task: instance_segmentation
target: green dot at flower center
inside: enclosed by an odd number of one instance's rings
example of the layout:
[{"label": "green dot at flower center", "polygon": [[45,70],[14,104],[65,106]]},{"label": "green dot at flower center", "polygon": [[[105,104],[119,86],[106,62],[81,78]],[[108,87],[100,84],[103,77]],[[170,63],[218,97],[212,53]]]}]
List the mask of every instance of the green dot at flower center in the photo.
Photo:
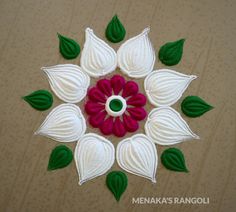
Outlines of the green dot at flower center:
[{"label": "green dot at flower center", "polygon": [[116,112],[120,111],[123,107],[123,104],[121,100],[117,99],[114,99],[110,101],[109,106],[112,111]]}]

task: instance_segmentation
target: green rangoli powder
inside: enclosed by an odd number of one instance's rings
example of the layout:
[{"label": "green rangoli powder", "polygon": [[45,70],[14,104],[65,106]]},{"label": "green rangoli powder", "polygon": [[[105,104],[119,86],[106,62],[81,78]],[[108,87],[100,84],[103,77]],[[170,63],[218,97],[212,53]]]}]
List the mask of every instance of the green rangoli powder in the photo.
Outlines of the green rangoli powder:
[{"label": "green rangoli powder", "polygon": [[112,171],[107,175],[106,182],[107,186],[111,192],[112,192],[115,197],[117,201],[119,201],[122,194],[123,194],[127,187],[128,181],[126,174],[120,171]]},{"label": "green rangoli powder", "polygon": [[125,36],[126,32],[125,28],[124,27],[120,21],[117,15],[115,15],[112,19],[107,26],[106,31],[106,38],[110,41],[114,43],[117,43],[123,40]]},{"label": "green rangoli powder", "polygon": [[80,47],[78,43],[72,39],[69,38],[61,35],[58,32],[58,37],[60,42],[59,45],[60,52],[65,59],[73,59],[77,57],[79,55],[80,51]]},{"label": "green rangoli powder", "polygon": [[162,63],[166,65],[171,66],[175,65],[179,63],[182,57],[183,51],[183,47],[185,39],[181,39],[174,42],[169,42],[165,44],[160,48],[159,53],[159,58]]},{"label": "green rangoli powder", "polygon": [[60,145],[56,147],[52,150],[50,157],[48,165],[48,170],[53,170],[63,168],[69,165],[71,162],[73,158],[73,154],[71,150],[67,147],[64,145]]},{"label": "green rangoli powder", "polygon": [[53,102],[53,97],[51,93],[49,91],[45,90],[37,90],[28,95],[23,97],[23,99],[31,105],[34,109],[42,111],[49,109],[52,106]]}]

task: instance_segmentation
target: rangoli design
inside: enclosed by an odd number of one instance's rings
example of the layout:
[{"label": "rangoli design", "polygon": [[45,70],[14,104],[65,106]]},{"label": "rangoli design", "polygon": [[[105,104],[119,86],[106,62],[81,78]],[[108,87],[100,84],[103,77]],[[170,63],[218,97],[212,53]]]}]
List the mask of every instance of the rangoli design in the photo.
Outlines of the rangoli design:
[{"label": "rangoli design", "polygon": [[[64,102],[52,110],[38,129],[35,134],[45,136],[59,142],[77,142],[74,153],[65,145],[59,145],[52,151],[49,161],[48,170],[53,170],[63,168],[70,164],[73,158],[78,172],[80,185],[108,172],[116,160],[120,168],[125,171],[112,171],[107,175],[106,184],[118,202],[128,185],[128,178],[125,173],[126,172],[145,178],[155,183],[158,163],[157,145],[173,145],[188,140],[200,138],[190,128],[178,112],[170,107],[178,101],[191,82],[196,79],[196,75],[186,75],[170,69],[153,70],[156,59],[156,53],[148,36],[149,28],[144,29],[140,34],[125,41],[116,52],[104,41],[95,35],[93,29],[87,28],[85,32],[85,43],[81,53],[80,66],[72,64],[63,64],[41,68],[48,78],[51,89],[56,96]],[[184,38],[174,42],[168,42],[161,47],[158,56],[160,61],[167,66],[177,65],[181,60],[183,52]],[[184,155],[180,149],[174,148],[167,148],[161,155],[160,160],[164,167],[172,171],[187,172]],[[181,108],[184,114],[193,118],[201,116],[213,107],[197,96],[188,96],[182,101]],[[53,95],[47,90],[38,90],[23,98],[34,108],[41,111],[49,109],[53,103]],[[66,59],[76,58],[80,53],[80,45],[74,40],[58,33],[60,54]],[[127,33],[117,15],[112,18],[104,33],[109,41],[115,43],[122,41]],[[112,141],[106,139],[107,135],[113,135],[121,138],[125,136],[127,132],[134,133],[131,137],[125,138],[118,143],[116,151]],[[87,124],[100,129],[100,135],[93,133],[86,132]],[[134,79],[145,78],[144,83],[145,93],[140,92],[139,85]],[[145,120],[145,134],[135,133],[139,128],[139,122]],[[147,99],[155,108],[148,112],[145,107]],[[75,105],[86,97],[83,109]],[[90,85],[90,77],[98,78],[95,85]],[[109,76],[117,69],[122,73]],[[85,117],[83,110],[87,113]]]}]

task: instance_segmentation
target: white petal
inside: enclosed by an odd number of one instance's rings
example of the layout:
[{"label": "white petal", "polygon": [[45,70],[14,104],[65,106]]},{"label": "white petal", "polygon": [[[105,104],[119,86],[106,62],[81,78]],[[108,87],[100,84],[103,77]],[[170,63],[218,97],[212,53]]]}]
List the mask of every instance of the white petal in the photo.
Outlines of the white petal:
[{"label": "white petal", "polygon": [[156,178],[155,178],[158,161],[157,153],[156,148],[153,142],[146,136],[142,134],[137,134],[120,142],[117,147],[117,154],[116,152],[117,161],[120,167],[126,171],[139,176],[149,179],[153,182],[156,182]]},{"label": "white petal", "polygon": [[89,134],[84,135],[77,143],[75,150],[74,156],[77,169],[79,176],[79,183],[80,185],[87,181],[104,174],[111,168],[114,162],[115,158],[115,152],[113,144],[109,141],[103,137],[93,133],[89,133]]},{"label": "white petal", "polygon": [[145,131],[148,137],[149,137],[156,143],[162,145],[171,145],[179,143],[183,141],[195,138],[196,139],[200,139],[197,135],[193,133],[187,124],[182,118],[178,112],[173,109],[169,107],[159,107],[161,108],[156,108],[151,111],[148,116],[148,118],[145,125]]},{"label": "white petal", "polygon": [[76,141],[85,133],[86,129],[86,125],[85,120],[83,116],[79,107],[73,104],[67,103],[58,106],[51,111],[37,131],[34,133],[37,134],[42,135],[50,138],[57,141],[62,142],[71,142]]},{"label": "white petal", "polygon": [[92,29],[88,28],[85,31],[86,35],[86,39],[83,50],[81,56],[81,65],[82,69],[86,71],[90,76],[95,77],[103,76],[115,70],[115,69],[117,65],[116,53],[109,45],[99,38],[94,34]]},{"label": "white petal", "polygon": [[48,67],[42,67],[42,69],[47,75],[51,88],[56,95],[62,100],[69,103],[76,103],[82,100],[85,96],[87,92],[87,89],[90,83],[90,79],[88,75],[82,71],[80,67],[76,65],[68,64],[62,64],[64,65],[59,65]]},{"label": "white petal", "polygon": [[191,82],[192,80],[196,79],[196,76],[192,75],[186,75],[172,70],[166,69],[159,69],[161,70],[154,71],[147,76],[144,83],[144,87],[149,100],[153,105],[158,106],[170,106],[177,102],[181,97],[183,93]]},{"label": "white petal", "polygon": [[128,75],[129,76],[135,78],[140,78],[145,76],[150,73],[153,69],[153,68],[155,61],[155,52],[149,39],[148,34],[150,30],[149,28],[145,28],[142,33],[128,40],[124,43],[122,44],[117,53],[118,63],[119,68],[120,67],[121,71]]}]

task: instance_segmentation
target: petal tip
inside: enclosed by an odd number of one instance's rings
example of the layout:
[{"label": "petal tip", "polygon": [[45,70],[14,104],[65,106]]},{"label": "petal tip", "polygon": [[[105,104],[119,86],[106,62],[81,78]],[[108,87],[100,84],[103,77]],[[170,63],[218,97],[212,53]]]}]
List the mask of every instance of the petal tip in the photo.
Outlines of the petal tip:
[{"label": "petal tip", "polygon": [[41,72],[42,70],[44,74],[48,74],[48,70],[47,67],[41,67]]},{"label": "petal tip", "polygon": [[154,183],[156,183],[157,182],[155,177],[150,180]]},{"label": "petal tip", "polygon": [[78,184],[81,186],[84,182],[84,180],[79,180]]},{"label": "petal tip", "polygon": [[147,35],[150,31],[150,27],[146,27],[142,32],[142,34]]},{"label": "petal tip", "polygon": [[89,33],[94,31],[89,27],[88,27],[84,30]]},{"label": "petal tip", "polygon": [[36,131],[35,130],[34,135],[40,135],[40,129]]}]

